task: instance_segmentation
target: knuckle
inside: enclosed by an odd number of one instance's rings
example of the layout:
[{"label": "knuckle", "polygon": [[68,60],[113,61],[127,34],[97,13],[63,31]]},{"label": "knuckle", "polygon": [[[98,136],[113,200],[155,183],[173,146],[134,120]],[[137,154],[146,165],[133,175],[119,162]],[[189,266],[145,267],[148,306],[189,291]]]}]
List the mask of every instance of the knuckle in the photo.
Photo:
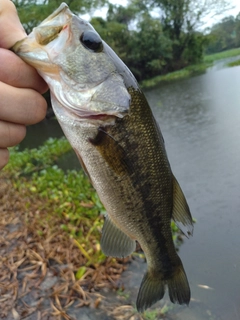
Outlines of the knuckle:
[{"label": "knuckle", "polygon": [[30,125],[35,124],[43,120],[46,114],[47,105],[46,101],[41,94],[34,90],[31,89],[27,91],[27,95],[25,95],[23,100],[22,101],[21,106],[22,104],[21,118],[21,122],[25,124],[26,125]]},{"label": "knuckle", "polygon": [[5,122],[0,122],[0,138],[1,136],[0,148],[5,148],[13,146],[21,142],[24,138],[26,134],[26,127],[23,125],[16,124]]},{"label": "knuckle", "polygon": [[35,104],[36,110],[35,117],[35,121],[38,122],[44,119],[46,115],[47,107],[47,103],[43,96],[42,95],[38,93],[36,96]]}]

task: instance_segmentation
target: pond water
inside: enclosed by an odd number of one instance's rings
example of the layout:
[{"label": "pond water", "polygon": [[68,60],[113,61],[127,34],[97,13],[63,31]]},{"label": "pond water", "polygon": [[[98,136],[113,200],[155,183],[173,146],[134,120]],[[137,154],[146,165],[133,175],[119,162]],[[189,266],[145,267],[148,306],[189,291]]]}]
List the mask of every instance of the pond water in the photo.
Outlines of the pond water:
[{"label": "pond water", "polygon": [[[220,319],[236,320],[240,319],[240,67],[232,68],[217,68],[209,69],[205,74],[188,79],[161,85],[145,93],[160,126],[165,140],[167,152],[173,171],[180,183],[188,201],[193,217],[197,219],[193,237],[184,241],[179,253],[184,265],[190,284],[192,292],[192,300],[189,307],[175,306],[170,313],[177,319],[185,320]],[[45,122],[37,126],[29,127],[27,137],[22,146],[32,147],[42,142],[35,137],[47,136],[60,136],[61,132],[55,121],[51,119],[50,124]],[[74,156],[70,155],[73,160],[73,167],[79,167],[78,162]],[[139,274],[133,286],[138,286],[142,276]],[[142,273],[146,266],[142,264],[138,273]]]},{"label": "pond water", "polygon": [[240,67],[233,68],[213,69],[200,76],[166,85],[150,91],[146,95],[163,132],[168,154],[173,171],[177,177],[185,193],[193,215],[197,220],[193,237],[185,241],[180,250],[180,255],[183,261],[191,286],[193,302],[190,307],[185,309],[180,319],[240,319]]}]

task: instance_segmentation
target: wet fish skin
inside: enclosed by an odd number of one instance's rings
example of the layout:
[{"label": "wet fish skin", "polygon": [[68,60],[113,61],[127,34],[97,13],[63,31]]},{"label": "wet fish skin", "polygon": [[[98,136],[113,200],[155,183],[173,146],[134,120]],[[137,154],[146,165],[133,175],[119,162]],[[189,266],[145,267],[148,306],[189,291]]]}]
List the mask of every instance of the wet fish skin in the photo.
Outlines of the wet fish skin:
[{"label": "wet fish skin", "polygon": [[[168,285],[171,302],[182,304],[188,304],[190,300],[190,291],[185,272],[180,259],[176,253],[172,239],[171,224],[173,200],[173,187],[177,194],[181,193],[180,187],[172,174],[165,150],[163,139],[151,111],[143,94],[130,88],[131,99],[131,115],[117,120],[114,126],[105,127],[106,135],[100,134],[96,147],[116,174],[103,192],[111,195],[115,187],[116,180],[121,176],[121,188],[117,199],[128,199],[128,201],[119,204],[117,216],[111,219],[117,224],[123,219],[121,229],[132,238],[137,239],[146,256],[148,266],[148,270],[142,281],[137,300],[137,310],[143,311],[164,296],[165,285]],[[113,241],[115,235],[114,231],[111,238],[109,234],[106,243],[102,239],[102,247],[109,249],[109,242]],[[116,211],[114,194],[109,200],[111,207],[108,212]],[[184,206],[184,212],[188,212],[188,219],[190,224],[190,214],[183,197],[180,202]],[[116,256],[116,242],[107,254]],[[127,213],[127,222],[122,215],[123,211]],[[116,152],[115,144],[123,148]]]},{"label": "wet fish skin", "polygon": [[[167,285],[171,302],[188,305],[190,298],[190,290],[187,278],[181,261],[175,250],[171,230],[171,218],[187,229],[187,234],[191,234],[193,230],[191,214],[181,189],[171,170],[160,129],[153,116],[150,108],[134,77],[129,70],[110,48],[104,43],[89,23],[73,15],[66,5],[62,4],[52,15],[45,20],[28,37],[15,45],[13,50],[28,63],[34,66],[50,86],[53,109],[64,132],[77,154],[82,166],[89,177],[108,213],[103,228],[101,246],[104,254],[123,258],[135,250],[135,240],[139,242],[146,256],[148,267],[142,281],[137,299],[137,309],[141,312],[163,297]],[[101,42],[100,51],[89,50],[79,41],[84,35]]]}]

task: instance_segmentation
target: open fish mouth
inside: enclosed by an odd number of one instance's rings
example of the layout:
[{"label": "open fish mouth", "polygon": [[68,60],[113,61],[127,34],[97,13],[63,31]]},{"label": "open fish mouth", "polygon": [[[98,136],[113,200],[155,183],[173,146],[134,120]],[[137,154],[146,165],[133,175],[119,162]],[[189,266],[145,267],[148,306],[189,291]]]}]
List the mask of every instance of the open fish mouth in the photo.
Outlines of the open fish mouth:
[{"label": "open fish mouth", "polygon": [[46,65],[49,60],[49,56],[45,47],[49,50],[54,50],[56,55],[62,50],[63,41],[53,41],[58,38],[60,34],[64,32],[65,34],[64,41],[67,37],[70,42],[70,37],[69,26],[74,15],[69,9],[65,3],[62,3],[58,9],[54,12],[47,18],[41,22],[39,26],[35,27],[29,35],[25,38],[17,42],[11,49],[13,51],[21,57],[22,59],[36,68],[40,68],[40,64],[36,61],[41,61],[41,66]]}]

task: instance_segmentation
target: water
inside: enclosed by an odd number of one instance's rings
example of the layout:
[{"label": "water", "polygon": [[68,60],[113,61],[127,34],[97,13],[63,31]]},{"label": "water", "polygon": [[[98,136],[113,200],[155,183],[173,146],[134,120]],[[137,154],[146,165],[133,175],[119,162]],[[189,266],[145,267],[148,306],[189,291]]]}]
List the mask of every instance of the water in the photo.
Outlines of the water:
[{"label": "water", "polygon": [[[163,133],[169,158],[172,168],[184,191],[193,215],[197,221],[195,225],[194,236],[184,242],[180,249],[180,253],[190,284],[192,292],[192,300],[189,307],[174,307],[170,313],[177,319],[184,320],[220,319],[236,320],[240,319],[240,67],[232,68],[213,68],[203,75],[180,81],[162,85],[147,92],[146,95]],[[51,125],[41,124],[37,127],[28,129],[28,134],[24,144],[30,147],[39,143],[46,130],[50,136],[58,136],[62,134],[55,121],[51,119]],[[128,282],[138,289],[142,274],[146,267],[145,264],[140,264],[136,281]],[[67,161],[69,166],[69,158],[74,160],[73,168],[79,166],[77,160],[71,154]]]},{"label": "water", "polygon": [[[193,238],[186,240],[180,251],[180,255],[183,261],[191,286],[193,301],[188,309],[178,309],[178,319],[240,319],[240,186],[240,67],[211,70],[203,75],[189,79],[169,84],[147,92],[147,97],[157,119],[160,124],[164,137],[168,154],[172,168],[182,187],[188,200],[193,215],[197,220]],[[212,289],[206,289],[200,285],[208,286]]]}]

